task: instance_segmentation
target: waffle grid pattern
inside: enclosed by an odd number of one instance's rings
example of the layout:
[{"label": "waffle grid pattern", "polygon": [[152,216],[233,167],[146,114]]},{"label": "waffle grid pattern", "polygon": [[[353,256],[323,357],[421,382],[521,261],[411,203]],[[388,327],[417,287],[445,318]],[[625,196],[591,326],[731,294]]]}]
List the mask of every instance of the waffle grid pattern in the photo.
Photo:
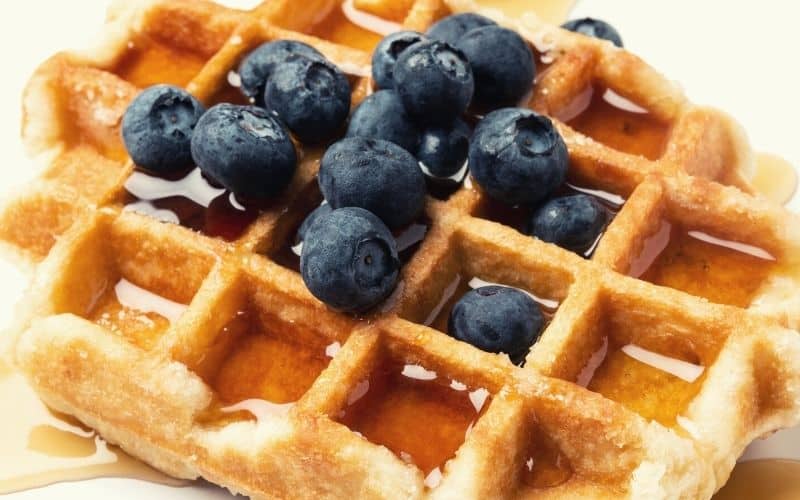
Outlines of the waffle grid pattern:
[{"label": "waffle grid pattern", "polygon": [[[312,0],[299,10],[291,2],[274,0],[245,13],[201,2],[150,2],[112,8],[100,50],[55,55],[36,72],[26,92],[23,135],[32,152],[44,155],[45,173],[8,206],[0,218],[1,238],[38,265],[31,290],[19,316],[16,360],[48,405],[77,417],[126,450],[176,477],[204,478],[254,497],[593,498],[707,498],[725,482],[741,450],[754,438],[800,421],[800,340],[791,329],[800,325],[791,270],[800,254],[800,225],[794,215],[745,193],[748,150],[737,128],[723,114],[689,104],[678,90],[631,53],[541,24],[533,17],[511,20],[466,1],[416,0],[403,24],[420,31],[450,10],[478,10],[518,30],[542,53],[555,56],[532,90],[531,107],[554,117],[570,149],[572,182],[626,198],[589,261],[491,220],[490,200],[468,183],[445,201],[430,198],[425,206],[429,226],[422,244],[404,268],[398,290],[376,314],[363,319],[334,314],[310,295],[298,274],[270,259],[321,198],[315,184],[320,151],[306,151],[292,185],[236,241],[228,242],[124,210],[125,184],[133,169],[119,138],[119,120],[138,87],[158,82],[181,84],[209,105],[229,96],[229,74],[248,51],[266,40],[289,38],[309,42],[353,77],[353,105],[369,94],[369,53],[305,35],[336,2]],[[751,242],[783,263],[763,299],[748,310],[727,306],[626,276],[663,221],[696,226],[730,240]],[[481,352],[428,326],[453,292],[473,277],[517,287],[559,304],[522,369],[503,356]],[[426,427],[449,427],[447,411],[395,408],[404,436],[358,427],[344,415],[358,392],[387,366],[422,366],[425,381],[457,383],[465,392],[487,396],[463,435],[448,449],[422,441]],[[563,112],[586,87],[598,83],[645,107],[670,130],[663,154],[656,161],[615,150],[572,129]],[[630,343],[705,367],[702,376],[688,387],[640,377],[645,371],[595,367],[604,380],[594,384],[591,367],[600,351],[612,360],[616,349]],[[171,324],[157,315],[135,313],[108,299],[121,279],[187,307]],[[268,371],[235,347],[252,339],[252,324],[276,343],[270,352],[301,360]],[[285,404],[240,411],[225,406],[264,391]],[[410,458],[395,452],[398,440],[418,449]],[[284,382],[258,389],[271,376]],[[632,389],[653,397],[630,398]]]}]

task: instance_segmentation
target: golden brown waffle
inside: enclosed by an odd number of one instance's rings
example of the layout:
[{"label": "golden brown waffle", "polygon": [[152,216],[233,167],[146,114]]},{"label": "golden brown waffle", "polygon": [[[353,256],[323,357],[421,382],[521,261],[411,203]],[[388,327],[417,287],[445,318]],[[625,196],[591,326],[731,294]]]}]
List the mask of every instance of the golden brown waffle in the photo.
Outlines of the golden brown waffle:
[{"label": "golden brown waffle", "polygon": [[[539,75],[531,97],[531,106],[556,118],[570,150],[572,185],[613,193],[615,216],[590,261],[519,233],[517,210],[496,205],[469,182],[446,200],[429,199],[426,205],[427,236],[403,268],[401,285],[383,307],[365,319],[334,313],[310,295],[284,252],[298,223],[321,201],[315,178],[320,151],[304,151],[302,164],[286,193],[228,240],[123,209],[131,198],[124,186],[134,170],[119,139],[120,116],[138,88],[161,81],[184,85],[207,104],[240,98],[227,82],[242,56],[264,41],[291,37],[314,45],[352,77],[354,104],[370,92],[368,47],[380,38],[337,23],[338,1],[312,0],[299,9],[288,0],[272,0],[247,13],[191,0],[115,4],[99,48],[85,53],[61,53],[41,65],[25,93],[23,136],[32,153],[44,156],[45,173],[0,215],[0,238],[39,266],[18,320],[15,360],[50,407],[74,415],[132,454],[178,478],[200,477],[257,498],[709,498],[725,481],[738,455],[751,440],[800,421],[800,339],[794,330],[800,322],[796,277],[800,232],[797,216],[745,193],[750,151],[737,127],[719,112],[693,106],[660,75],[626,51],[539,23],[533,15],[511,22],[492,10],[483,12],[519,30],[538,49]],[[517,287],[544,299],[549,325],[521,368],[439,332],[448,310],[473,277]],[[415,0],[402,13],[383,11],[386,2],[355,1],[362,8],[422,30],[451,10],[476,10],[472,1]],[[623,113],[595,95],[588,109],[574,118],[574,103],[593,85],[632,100],[649,113]],[[696,375],[691,382],[633,358],[630,349],[663,355]]]}]

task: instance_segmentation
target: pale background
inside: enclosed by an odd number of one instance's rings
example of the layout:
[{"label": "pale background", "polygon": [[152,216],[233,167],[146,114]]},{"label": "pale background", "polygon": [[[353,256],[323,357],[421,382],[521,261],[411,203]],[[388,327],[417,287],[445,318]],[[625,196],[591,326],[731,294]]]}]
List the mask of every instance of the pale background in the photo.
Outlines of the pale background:
[{"label": "pale background", "polygon": [[[779,154],[795,165],[800,165],[800,96],[800,70],[798,64],[800,4],[792,1],[764,0],[757,2],[733,2],[725,0],[675,0],[665,1],[601,0],[580,0],[571,17],[592,16],[608,20],[620,31],[627,47],[674,80],[679,81],[693,101],[723,108],[744,124],[755,149]],[[25,0],[21,2],[4,2],[4,13],[0,18],[0,43],[3,71],[0,80],[0,133],[4,166],[0,180],[0,193],[8,193],[35,174],[23,154],[18,135],[20,93],[27,79],[38,63],[57,50],[84,46],[101,25],[108,0]],[[225,494],[211,487],[172,489],[129,480],[108,479],[53,486],[8,496],[9,500],[59,498],[88,500],[106,498],[111,490],[114,499],[181,499],[226,498]],[[8,323],[12,308],[25,284],[20,273],[12,266],[0,259],[0,328]],[[782,433],[750,456],[768,456],[800,459],[800,431]],[[228,0],[222,3],[248,6],[258,2],[252,0]],[[789,207],[800,212],[800,197],[796,196]],[[0,406],[4,411],[14,406],[13,402],[3,401]]]}]

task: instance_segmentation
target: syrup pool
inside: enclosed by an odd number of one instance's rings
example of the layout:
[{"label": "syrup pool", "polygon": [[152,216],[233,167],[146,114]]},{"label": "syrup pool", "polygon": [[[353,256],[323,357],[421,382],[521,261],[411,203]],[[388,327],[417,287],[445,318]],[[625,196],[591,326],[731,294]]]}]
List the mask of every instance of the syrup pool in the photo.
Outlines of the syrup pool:
[{"label": "syrup pool", "polygon": [[623,405],[647,419],[655,420],[666,426],[674,426],[685,409],[701,388],[705,367],[696,359],[691,358],[690,353],[669,354],[653,351],[631,343],[622,344],[611,338],[606,337],[597,351],[592,355],[583,371],[576,381],[587,388]]},{"label": "syrup pool", "polygon": [[526,452],[521,475],[522,489],[543,489],[555,487],[569,480],[573,473],[569,460],[562,454],[553,441],[541,432],[536,432],[530,442]]},{"label": "syrup pool", "polygon": [[176,321],[187,307],[136,285],[123,278],[112,287],[108,287],[95,303],[86,318],[137,346],[147,350],[153,347],[172,322]]},{"label": "syrup pool", "polygon": [[749,307],[765,281],[777,268],[777,258],[760,247],[741,242],[724,239],[702,231],[691,229],[664,221],[657,232],[646,240],[641,253],[630,265],[629,274],[652,283],[677,289],[695,295],[707,298],[713,302],[741,307]]},{"label": "syrup pool", "polygon": [[175,486],[186,484],[167,476],[132,458],[116,447],[108,444],[92,430],[70,417],[52,411],[43,404],[21,374],[17,373],[0,362],[0,399],[13,403],[14,411],[5,412],[0,432],[0,495],[44,486],[56,483],[106,477],[123,477]]},{"label": "syrup pool", "polygon": [[[256,417],[285,414],[308,390],[338,350],[338,342],[325,341],[310,331],[297,329],[271,316],[260,316],[253,311],[245,310],[237,313],[224,327],[208,350],[195,370],[214,390],[219,402],[215,411],[218,417],[247,410]],[[217,420],[212,415],[204,420]]]},{"label": "syrup pool", "polygon": [[642,156],[655,161],[663,155],[669,138],[670,125],[659,120],[647,110],[623,97],[611,89],[597,86],[590,86],[580,94],[564,109],[559,112],[556,117],[577,131],[616,150],[630,154]]},{"label": "syrup pool", "polygon": [[373,370],[368,379],[360,382],[352,389],[345,406],[335,418],[373,443],[385,446],[406,462],[416,465],[426,477],[425,483],[430,489],[438,485],[445,463],[452,458],[465,439],[473,425],[488,406],[491,398],[488,392],[483,388],[472,389],[458,381],[440,375],[419,365],[389,361]]}]

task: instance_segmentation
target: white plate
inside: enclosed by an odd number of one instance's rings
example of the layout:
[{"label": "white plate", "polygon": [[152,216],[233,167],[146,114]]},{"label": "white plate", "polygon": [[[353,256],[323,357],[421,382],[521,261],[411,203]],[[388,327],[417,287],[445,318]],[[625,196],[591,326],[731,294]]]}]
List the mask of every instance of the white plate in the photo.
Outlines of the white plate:
[{"label": "white plate", "polygon": [[[608,20],[620,31],[627,47],[671,78],[680,82],[693,101],[718,107],[727,111],[745,125],[755,149],[776,153],[800,166],[800,145],[797,122],[800,111],[800,72],[796,69],[797,49],[800,45],[800,32],[796,28],[798,9],[793,3],[775,0],[755,2],[729,2],[725,0],[684,0],[637,2],[625,0],[582,0],[573,12],[573,17],[590,15]],[[107,0],[84,0],[80,2],[65,2],[57,0],[26,0],[17,3],[0,18],[0,46],[4,48],[3,66],[7,69],[0,81],[0,133],[2,137],[4,166],[0,180],[0,192],[7,192],[33,176],[18,141],[13,139],[19,135],[19,97],[26,80],[37,65],[53,52],[68,47],[82,47],[102,23]],[[9,500],[56,498],[90,500],[107,498],[111,490],[115,499],[194,499],[231,498],[226,492],[207,485],[176,489],[125,479],[103,479],[76,483],[61,484],[7,496]],[[15,303],[25,283],[21,274],[10,264],[0,260],[0,325],[8,324]],[[784,457],[800,459],[800,433],[800,429],[784,432],[751,448],[750,457]],[[252,5],[254,0],[226,0],[227,4]],[[800,210],[800,197],[796,196],[789,207]]]}]

